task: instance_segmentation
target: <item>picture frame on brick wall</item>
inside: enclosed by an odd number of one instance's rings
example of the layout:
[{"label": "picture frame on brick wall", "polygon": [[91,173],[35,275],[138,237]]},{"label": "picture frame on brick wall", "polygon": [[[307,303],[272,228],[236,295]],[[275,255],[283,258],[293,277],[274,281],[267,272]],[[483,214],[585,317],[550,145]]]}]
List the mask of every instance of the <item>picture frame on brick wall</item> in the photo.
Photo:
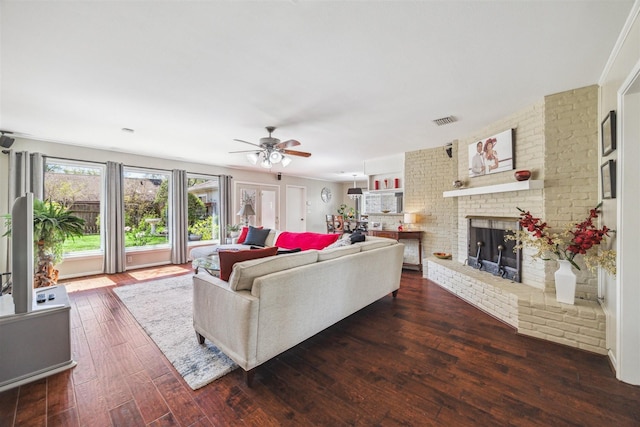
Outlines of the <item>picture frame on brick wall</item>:
[{"label": "picture frame on brick wall", "polygon": [[602,199],[612,199],[616,198],[616,164],[615,160],[609,160],[601,165],[601,173]]},{"label": "picture frame on brick wall", "polygon": [[490,137],[479,140],[469,145],[468,150],[468,162],[469,177],[476,177],[500,172],[509,171],[514,169],[514,137],[515,129],[512,128]]},{"label": "picture frame on brick wall", "polygon": [[604,119],[601,124],[601,139],[602,155],[605,156],[613,152],[616,148],[616,114],[615,110],[611,110]]}]

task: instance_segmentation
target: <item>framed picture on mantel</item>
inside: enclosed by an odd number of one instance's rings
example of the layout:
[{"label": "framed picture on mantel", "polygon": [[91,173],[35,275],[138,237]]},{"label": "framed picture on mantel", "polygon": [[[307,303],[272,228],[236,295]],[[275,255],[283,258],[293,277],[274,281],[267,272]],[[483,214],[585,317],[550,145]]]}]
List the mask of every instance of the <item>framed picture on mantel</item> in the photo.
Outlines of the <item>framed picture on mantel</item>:
[{"label": "framed picture on mantel", "polygon": [[514,129],[509,129],[491,137],[476,141],[468,146],[468,163],[469,177],[476,177],[500,172],[509,171],[514,169],[514,158],[513,154],[514,142]]}]

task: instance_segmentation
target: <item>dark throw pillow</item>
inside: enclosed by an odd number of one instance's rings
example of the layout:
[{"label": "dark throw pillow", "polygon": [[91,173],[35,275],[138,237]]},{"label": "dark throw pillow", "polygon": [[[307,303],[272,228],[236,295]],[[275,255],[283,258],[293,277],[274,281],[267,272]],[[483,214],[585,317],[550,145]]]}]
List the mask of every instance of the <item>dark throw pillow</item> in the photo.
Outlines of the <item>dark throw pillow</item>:
[{"label": "dark throw pillow", "polygon": [[356,232],[351,235],[350,238],[352,244],[354,243],[361,242],[365,241],[365,235]]},{"label": "dark throw pillow", "polygon": [[276,255],[277,251],[277,247],[266,248],[253,250],[230,251],[232,250],[222,250],[218,252],[220,263],[220,280],[228,281],[233,269],[233,265],[238,262],[266,257]]},{"label": "dark throw pillow", "polygon": [[[239,244],[243,244],[245,242],[249,229],[249,227],[247,226],[243,226],[240,234],[237,240],[238,245]],[[261,229],[264,227],[260,226],[262,227],[255,227]]]},{"label": "dark throw pillow", "polygon": [[300,248],[296,248],[292,249],[278,249],[277,251],[277,255],[287,254],[299,252],[303,249]]},{"label": "dark throw pillow", "polygon": [[249,225],[249,230],[246,237],[245,241],[243,243],[244,245],[265,246],[265,242],[271,230],[267,229],[257,228]]}]

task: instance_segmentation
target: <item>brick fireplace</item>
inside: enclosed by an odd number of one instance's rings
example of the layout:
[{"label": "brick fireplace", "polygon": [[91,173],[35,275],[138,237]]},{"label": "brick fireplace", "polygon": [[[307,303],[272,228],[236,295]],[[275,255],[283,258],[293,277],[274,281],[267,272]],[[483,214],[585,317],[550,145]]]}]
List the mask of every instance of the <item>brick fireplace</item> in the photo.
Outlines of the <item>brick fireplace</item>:
[{"label": "brick fireplace", "polygon": [[471,267],[502,278],[516,282],[521,282],[521,250],[514,251],[517,241],[504,239],[510,230],[519,230],[518,218],[486,217],[473,217],[468,217],[467,238],[467,257],[466,264]]},{"label": "brick fireplace", "polygon": [[[523,249],[520,270],[521,284],[479,271],[464,264],[469,255],[468,231],[469,217],[494,217],[517,218],[519,207],[548,222],[552,228],[582,218],[585,213],[598,202],[598,155],[597,86],[591,86],[548,96],[537,103],[452,144],[455,156],[448,162],[444,150],[434,149],[407,153],[405,159],[405,207],[411,212],[424,212],[424,253],[452,252],[453,260],[444,260],[428,257],[423,260],[425,276],[479,308],[513,326],[519,333],[557,342],[606,355],[605,317],[597,301],[597,280],[582,269],[578,276],[577,300],[574,306],[556,303],[553,275],[557,263],[535,260],[531,249]],[[514,129],[516,169],[530,169],[534,174],[524,187],[512,187],[515,182],[513,174],[506,172],[470,178],[468,172],[467,147],[486,136],[495,134],[510,128]],[[448,193],[455,192],[451,185],[454,180],[464,181],[467,194],[456,197],[444,197]]]}]

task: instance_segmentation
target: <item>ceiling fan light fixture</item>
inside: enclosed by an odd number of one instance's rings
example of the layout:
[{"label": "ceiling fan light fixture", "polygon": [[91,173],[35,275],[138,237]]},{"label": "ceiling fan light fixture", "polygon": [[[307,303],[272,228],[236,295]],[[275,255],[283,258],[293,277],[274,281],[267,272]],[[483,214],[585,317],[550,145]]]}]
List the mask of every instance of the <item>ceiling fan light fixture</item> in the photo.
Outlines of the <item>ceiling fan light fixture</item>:
[{"label": "ceiling fan light fixture", "polygon": [[253,152],[255,153],[250,153],[246,155],[248,161],[254,165],[256,165],[259,159],[259,153],[257,152]]},{"label": "ceiling fan light fixture", "polygon": [[272,166],[272,164],[268,157],[265,156],[261,162],[261,164],[260,162],[261,167],[266,168],[271,168]]},{"label": "ceiling fan light fixture", "polygon": [[260,143],[258,144],[239,139],[234,139],[234,141],[250,145],[255,148],[250,150],[232,151],[229,153],[244,153],[247,159],[252,164],[256,166],[259,162],[261,167],[268,169],[281,162],[284,168],[292,162],[292,156],[310,157],[312,153],[288,149],[300,145],[299,141],[293,139],[282,141],[271,136],[272,132],[277,128],[270,126],[266,128],[269,133],[268,137],[260,138]]},{"label": "ceiling fan light fixture", "polygon": [[271,163],[277,163],[281,161],[283,157],[282,154],[278,151],[272,151],[269,155],[269,159]]}]

